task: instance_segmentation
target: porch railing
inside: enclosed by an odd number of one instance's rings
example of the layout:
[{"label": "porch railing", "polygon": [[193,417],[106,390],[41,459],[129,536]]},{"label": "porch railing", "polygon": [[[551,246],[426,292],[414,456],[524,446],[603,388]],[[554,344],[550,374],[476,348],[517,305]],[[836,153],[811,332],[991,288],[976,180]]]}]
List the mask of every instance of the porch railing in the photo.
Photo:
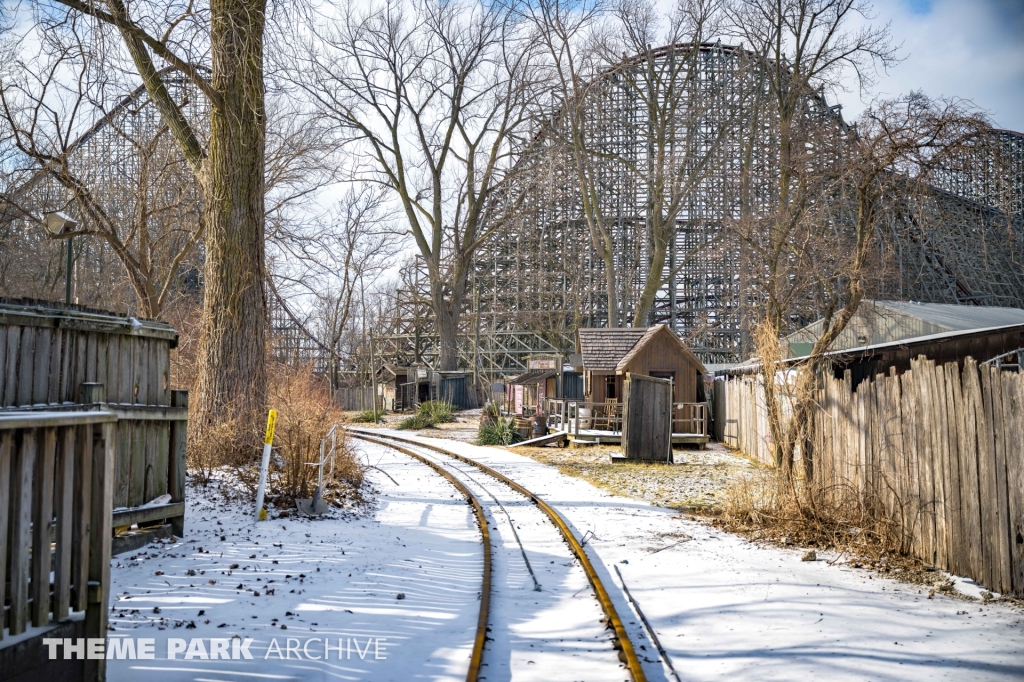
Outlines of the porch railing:
[{"label": "porch railing", "polygon": [[[110,571],[117,415],[109,409],[71,412],[24,411],[0,412],[0,519],[0,602],[3,606],[2,625],[10,636],[20,635],[30,627],[52,626],[69,618],[84,618],[84,637],[106,638]],[[104,660],[83,660],[86,679],[104,679]],[[0,650],[4,649],[0,627]]]},{"label": "porch railing", "polygon": [[[582,430],[594,430],[620,434],[622,430],[623,411],[621,403],[599,403],[573,400],[545,398],[541,409],[546,416],[549,431],[563,431],[576,435]],[[672,433],[677,434],[707,436],[709,432],[708,407],[706,403],[673,403]]]},{"label": "porch railing", "polygon": [[621,434],[622,428],[623,411],[621,403],[588,402],[584,401],[546,398],[542,408],[546,416],[549,430],[560,430],[577,435],[584,431],[602,431],[614,434]]},{"label": "porch railing", "polygon": [[708,436],[708,407],[706,403],[674,403],[673,408],[673,417],[672,430],[673,434],[680,434]]}]

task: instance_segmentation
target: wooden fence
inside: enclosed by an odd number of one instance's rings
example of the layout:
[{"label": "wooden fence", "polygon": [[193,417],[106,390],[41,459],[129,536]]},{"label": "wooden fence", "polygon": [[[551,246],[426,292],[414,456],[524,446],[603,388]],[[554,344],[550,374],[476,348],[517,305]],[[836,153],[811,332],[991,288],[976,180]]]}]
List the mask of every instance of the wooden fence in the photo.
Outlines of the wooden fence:
[{"label": "wooden fence", "polygon": [[763,386],[757,377],[732,378],[728,379],[719,377],[715,379],[713,395],[713,419],[715,440],[743,452],[748,456],[766,464],[774,464],[774,453],[771,433],[769,428]]},{"label": "wooden fence", "polygon": [[[111,535],[116,414],[106,411],[53,412],[0,412],[0,605],[4,606],[0,628],[0,680],[72,679],[103,680],[105,660],[50,660],[41,637],[74,638],[106,638],[110,579]],[[20,637],[30,626],[47,629],[32,638]],[[3,642],[5,626],[12,643]]]},{"label": "wooden fence", "polygon": [[[130,525],[152,526],[144,532],[122,534],[114,542],[114,553],[129,551],[152,539],[153,534],[182,536],[184,529],[185,430],[187,422],[187,392],[170,390],[170,351],[177,343],[177,333],[167,324],[74,307],[60,307],[52,303],[0,301],[0,412],[17,411],[100,409],[111,411],[117,416],[115,481],[112,507],[119,509],[115,527]],[[141,511],[137,508],[168,492],[172,496],[171,507]],[[156,522],[169,519],[170,526]]]},{"label": "wooden fence", "polygon": [[358,387],[354,388],[340,388],[335,391],[335,402],[347,411],[366,410],[370,410],[373,406],[374,400],[372,387]]},{"label": "wooden fence", "polygon": [[[995,591],[1024,597],[1024,373],[1007,372],[966,359],[961,370],[957,363],[938,365],[923,357],[911,363],[911,370],[899,375],[893,371],[860,384],[854,392],[849,372],[842,381],[827,376],[817,397],[812,446],[812,483],[825,495],[855,490],[866,507],[897,521],[904,535],[904,548],[925,561],[959,575],[967,576]],[[763,389],[755,377],[716,380],[716,414],[723,441],[769,463],[772,451],[764,412]]]}]

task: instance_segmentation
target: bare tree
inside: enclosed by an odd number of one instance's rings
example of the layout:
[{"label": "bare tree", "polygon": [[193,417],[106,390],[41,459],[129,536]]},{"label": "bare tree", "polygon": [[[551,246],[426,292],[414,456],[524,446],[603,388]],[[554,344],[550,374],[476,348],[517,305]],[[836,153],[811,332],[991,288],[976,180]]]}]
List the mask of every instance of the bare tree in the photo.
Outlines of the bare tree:
[{"label": "bare tree", "polygon": [[[852,76],[861,91],[870,86],[876,69],[889,67],[898,60],[890,41],[888,27],[871,25],[871,5],[865,0],[739,0],[726,6],[734,34],[750,46],[764,73],[768,96],[763,110],[750,126],[750,149],[767,128],[777,158],[772,165],[778,178],[759,178],[765,199],[757,206],[752,206],[749,195],[738,230],[746,239],[750,258],[764,274],[757,278],[757,338],[761,340],[762,369],[770,427],[778,463],[790,472],[793,452],[784,425],[782,402],[776,390],[776,364],[767,360],[778,353],[763,346],[789,326],[796,308],[805,301],[804,273],[820,264],[803,256],[822,234],[834,234],[831,224],[817,220],[811,210],[827,190],[830,167],[846,152],[838,148],[846,133],[840,120],[827,111],[820,93],[843,87],[843,79]],[[752,193],[751,181],[745,182],[745,195]]]},{"label": "bare tree", "polygon": [[588,134],[589,106],[599,106],[600,98],[589,98],[590,92],[600,84],[599,76],[608,67],[598,49],[606,3],[601,0],[541,0],[524,8],[547,55],[548,63],[544,80],[550,87],[547,98],[537,100],[540,110],[536,115],[545,131],[559,139],[572,160],[568,168],[579,190],[580,209],[588,229],[592,246],[604,265],[605,284],[609,327],[618,327],[621,323],[621,304],[619,294],[619,275],[615,260],[617,246],[613,232],[614,215],[607,215],[601,195],[604,188],[597,167],[603,160],[592,152],[593,146]]},{"label": "bare tree", "polygon": [[[135,294],[136,309],[143,317],[158,318],[180,274],[180,270],[203,235],[201,200],[191,172],[169,134],[168,128],[156,119],[136,92],[108,103],[112,82],[97,78],[86,52],[79,20],[73,18],[59,31],[54,27],[43,34],[40,48],[26,61],[18,44],[3,52],[8,65],[0,95],[0,119],[10,131],[11,146],[20,154],[10,162],[17,178],[0,196],[5,220],[24,220],[43,232],[45,211],[63,211],[77,218],[78,226],[49,236],[60,241],[92,236],[106,243],[120,263]],[[178,102],[189,99],[188,86],[173,88]]]},{"label": "bare tree", "polygon": [[[626,116],[618,124],[634,131],[639,154],[616,153],[612,160],[623,165],[638,181],[645,201],[642,231],[649,251],[644,264],[648,274],[633,306],[632,326],[647,326],[657,294],[672,282],[691,254],[673,254],[674,262],[667,262],[679,223],[709,175],[725,162],[726,142],[747,107],[752,92],[745,88],[733,89],[709,67],[721,58],[721,45],[705,44],[720,31],[720,0],[679,0],[662,28],[662,12],[651,0],[619,0],[613,10],[615,21],[613,38],[602,50],[606,60],[613,63],[617,54],[637,55],[614,69],[620,85],[636,102],[642,113],[639,123]],[[651,46],[659,44],[667,46],[656,52]],[[736,81],[743,82],[742,75],[733,75]],[[710,248],[705,242],[695,248]]]},{"label": "bare tree", "polygon": [[[127,4],[124,0],[55,0],[65,11],[38,2],[39,12],[51,22],[94,20],[94,29],[109,40],[107,29],[115,30],[124,50],[115,54],[113,49],[103,56],[115,61],[124,57],[140,78],[202,190],[205,233],[205,290],[198,384],[192,412],[197,435],[234,415],[248,417],[262,411],[265,403],[266,373],[264,363],[266,303],[264,288],[264,151],[265,147],[264,72],[265,0],[211,0],[206,7],[198,8],[191,2],[174,2],[162,9],[146,3]],[[201,135],[169,91],[159,64],[171,66],[201,92],[209,104],[209,143],[204,146]]]},{"label": "bare tree", "polygon": [[806,213],[803,246],[799,253],[799,266],[806,274],[804,285],[821,317],[820,333],[790,389],[791,417],[779,446],[784,467],[791,468],[798,445],[802,452],[806,477],[812,476],[812,411],[815,405],[813,396],[824,367],[824,355],[851,321],[872,285],[877,285],[885,271],[887,255],[878,242],[883,231],[932,193],[933,175],[989,124],[985,117],[963,100],[932,100],[917,91],[901,98],[877,102],[861,115],[835,172]]},{"label": "bare tree", "polygon": [[449,370],[457,368],[457,330],[466,300],[474,252],[502,222],[492,211],[492,196],[511,164],[511,154],[525,127],[535,51],[512,6],[504,3],[436,2],[431,0],[360,2],[350,0],[326,15],[312,13],[306,22],[313,37],[306,40],[296,71],[302,86],[337,123],[337,133],[351,155],[350,178],[386,188],[400,206],[405,222],[429,273],[432,306],[440,339],[439,368]]},{"label": "bare tree", "polygon": [[401,235],[395,228],[381,191],[364,186],[349,189],[315,228],[282,240],[278,246],[280,262],[272,262],[274,274],[269,281],[278,304],[292,323],[315,343],[326,359],[325,371],[333,389],[341,386],[341,373],[364,344],[362,318],[367,313],[363,309],[363,295],[368,281],[372,299],[378,278],[394,264],[396,247]]}]

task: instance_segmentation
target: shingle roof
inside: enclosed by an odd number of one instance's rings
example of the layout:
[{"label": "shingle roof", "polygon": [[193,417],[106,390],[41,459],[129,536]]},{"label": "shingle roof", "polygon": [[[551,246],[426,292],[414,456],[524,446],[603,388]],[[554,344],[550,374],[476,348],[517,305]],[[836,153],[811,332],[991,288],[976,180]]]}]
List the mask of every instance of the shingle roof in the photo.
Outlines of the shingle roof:
[{"label": "shingle roof", "polygon": [[624,371],[630,362],[643,348],[652,338],[664,331],[668,333],[675,341],[683,352],[699,367],[702,373],[706,372],[704,366],[689,349],[685,345],[681,339],[665,325],[661,324],[649,328],[641,339],[637,341],[633,348],[617,363],[616,370],[618,372]]},{"label": "shingle roof", "polygon": [[605,371],[614,372],[620,360],[629,353],[641,338],[649,331],[645,328],[581,328],[579,332],[580,346],[584,369],[590,371]]}]

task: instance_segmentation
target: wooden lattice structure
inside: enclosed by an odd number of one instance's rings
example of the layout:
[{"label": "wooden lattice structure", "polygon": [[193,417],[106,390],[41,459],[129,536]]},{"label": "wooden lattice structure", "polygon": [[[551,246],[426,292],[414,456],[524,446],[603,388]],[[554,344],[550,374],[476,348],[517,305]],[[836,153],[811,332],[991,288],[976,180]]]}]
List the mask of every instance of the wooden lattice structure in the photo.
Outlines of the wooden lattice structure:
[{"label": "wooden lattice structure", "polygon": [[[615,158],[628,158],[635,169],[651,154],[644,132],[646,111],[637,100],[635,89],[622,86],[635,70],[658,64],[668,70],[685,55],[698,72],[679,108],[679,125],[672,143],[692,152],[679,157],[691,160],[703,150],[711,155],[710,168],[679,212],[665,267],[666,284],[659,292],[647,324],[667,324],[678,332],[705,363],[737,361],[748,354],[750,310],[757,303],[759,267],[728,227],[743,216],[769,214],[773,183],[778,179],[777,140],[763,68],[745,50],[719,45],[671,45],[623,62],[608,71],[588,93],[586,132],[606,161],[597,167],[604,213],[615,217],[613,232],[620,310],[612,313],[627,325],[648,275],[649,249],[643,238],[648,206],[647,186]],[[609,325],[604,265],[592,247],[577,184],[558,129],[563,123],[557,113],[523,150],[502,197],[516,212],[477,253],[472,307],[463,318],[463,358],[490,373],[515,373],[523,367],[512,350],[571,353],[574,329]],[[875,297],[984,305],[1024,306],[1024,135],[996,130],[978,136],[940,174],[933,191],[922,198],[903,197],[880,247],[890,266],[873,286]],[[408,277],[398,295],[395,324],[385,354],[399,362],[431,358],[423,351],[436,346],[423,276]],[[838,141],[849,132],[838,111],[819,93],[810,93],[802,102],[801,119]]]},{"label": "wooden lattice structure", "polygon": [[[87,229],[94,228],[83,217],[73,192],[56,177],[64,170],[87,187],[96,210],[108,217],[117,230],[116,238],[140,258],[156,264],[169,263],[200,225],[203,204],[199,185],[144,86],[139,86],[116,103],[63,149],[55,150],[48,165],[42,166],[28,159],[14,159],[14,185],[0,204],[0,242],[11,247],[0,254],[0,270],[4,275],[0,295],[57,298],[63,287],[66,240],[50,240],[36,221],[48,212],[62,212]],[[134,298],[112,244],[103,238],[73,239],[75,294],[82,304],[108,306]],[[168,91],[200,134],[204,134],[209,104],[190,81],[170,67],[159,73]],[[195,291],[201,287],[203,250],[201,241],[179,267],[176,288]],[[146,215],[147,234],[140,236],[138,226],[139,216]]]}]

